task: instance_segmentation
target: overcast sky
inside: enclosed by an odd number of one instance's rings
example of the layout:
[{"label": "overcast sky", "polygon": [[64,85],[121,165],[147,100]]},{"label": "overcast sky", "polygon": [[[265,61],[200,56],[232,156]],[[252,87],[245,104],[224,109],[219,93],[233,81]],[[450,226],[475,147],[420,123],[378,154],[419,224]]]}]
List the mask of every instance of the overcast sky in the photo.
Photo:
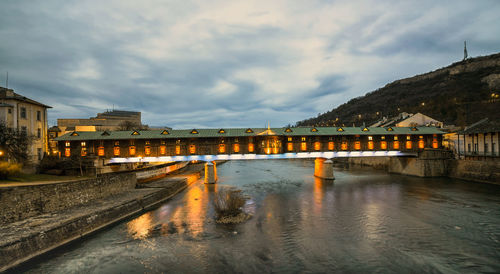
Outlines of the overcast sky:
[{"label": "overcast sky", "polygon": [[463,41],[467,39],[469,56],[485,55],[500,52],[500,0],[410,1],[316,1],[312,0],[298,1],[253,0],[237,1],[163,1],[83,1],[51,0],[37,1],[1,0],[0,8],[0,85],[5,86],[5,74],[9,70],[9,87],[21,94],[54,107],[49,112],[49,124],[54,125],[57,118],[88,118],[107,109],[141,111],[144,124],[178,128],[225,127],[262,127],[270,120],[271,126],[282,126],[315,116],[397,79],[427,72],[463,59]]}]

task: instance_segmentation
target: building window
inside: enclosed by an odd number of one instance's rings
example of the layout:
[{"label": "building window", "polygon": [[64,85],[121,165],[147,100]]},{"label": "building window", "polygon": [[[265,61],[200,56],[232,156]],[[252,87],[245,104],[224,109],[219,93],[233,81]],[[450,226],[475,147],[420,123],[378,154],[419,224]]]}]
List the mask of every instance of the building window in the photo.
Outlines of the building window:
[{"label": "building window", "polygon": [[406,141],[406,149],[412,149],[412,142],[410,141]]},{"label": "building window", "polygon": [[129,148],[129,152],[130,156],[134,156],[136,153],[136,147],[134,146],[130,146]]},{"label": "building window", "polygon": [[354,150],[360,150],[361,148],[361,146],[360,141],[356,141],[355,144],[354,148],[356,149]]},{"label": "building window", "polygon": [[373,150],[374,148],[374,142],[372,141],[368,141],[368,148],[369,150]]},{"label": "building window", "polygon": [[380,147],[382,150],[386,150],[387,148],[387,142],[385,141],[381,141],[380,146]]},{"label": "building window", "polygon": [[68,141],[66,141],[65,144],[66,147],[70,147],[70,142]]},{"label": "building window", "polygon": [[[307,143],[306,142],[302,142],[301,145],[301,149],[302,151],[306,151],[307,149]],[[305,137],[301,137],[304,139],[305,139]]]},{"label": "building window", "polygon": [[394,141],[393,144],[393,149],[397,149],[396,150],[400,148],[399,143],[399,141]]},{"label": "building window", "polygon": [[180,144],[181,142],[182,141],[178,139],[177,141],[176,139],[176,144]]},{"label": "building window", "polygon": [[175,150],[176,155],[178,155],[182,152],[181,151],[180,145],[176,145]]},{"label": "building window", "polygon": [[134,140],[130,140],[130,143],[129,143],[132,147],[135,143]]},{"label": "building window", "polygon": [[234,144],[233,146],[233,150],[235,153],[239,153],[240,149],[239,144]]},{"label": "building window", "polygon": [[12,109],[10,107],[8,110],[8,114],[11,114],[12,113]]},{"label": "building window", "polygon": [[471,145],[469,142],[468,147],[468,151],[470,154],[471,150]]},{"label": "building window", "polygon": [[328,142],[328,150],[334,150],[334,142]]},{"label": "building window", "polygon": [[319,142],[315,142],[314,144],[314,148],[317,152],[318,151],[321,149],[321,143]]},{"label": "building window", "polygon": [[42,149],[41,148],[37,148],[37,150],[38,160],[42,160]]},{"label": "building window", "polygon": [[81,146],[84,147],[86,147],[86,142],[82,141],[84,142],[81,142]]},{"label": "building window", "polygon": [[120,147],[119,146],[115,146],[114,149],[114,156],[120,156]]},{"label": "building window", "polygon": [[433,137],[432,147],[435,149],[437,149],[439,146],[437,137]]},{"label": "building window", "polygon": [[406,139],[408,140],[411,140],[411,136],[409,135],[408,134]]},{"label": "building window", "polygon": [[165,155],[166,153],[166,146],[165,145],[161,145],[160,148],[160,153],[161,155]]},{"label": "building window", "polygon": [[105,155],[104,151],[104,147],[102,146],[101,145],[98,149],[98,156],[104,156]]},{"label": "building window", "polygon": [[248,151],[250,152],[254,152],[254,144],[253,143],[249,143],[248,146]]},{"label": "building window", "polygon": [[239,142],[238,138],[234,138],[234,142],[237,143]]},{"label": "building window", "polygon": [[189,147],[189,153],[191,154],[195,154],[196,152],[196,146],[193,144],[192,143]]},{"label": "building window", "polygon": [[86,156],[87,154],[87,148],[86,147],[82,147],[81,150],[81,156]]},{"label": "building window", "polygon": [[385,140],[387,138],[385,136],[381,136],[381,140]]},{"label": "building window", "polygon": [[292,142],[293,138],[292,137],[288,137],[287,141],[288,139],[288,142]]},{"label": "building window", "polygon": [[26,114],[26,109],[25,107],[21,107],[20,112],[20,116],[21,118],[26,119],[27,115]]},{"label": "building window", "polygon": [[66,147],[65,150],[65,157],[70,157],[71,156],[71,152],[69,147]]},{"label": "building window", "polygon": [[150,141],[145,141],[145,145],[150,145]]},{"label": "building window", "polygon": [[25,126],[21,126],[21,132],[23,135],[27,135],[27,127]]},{"label": "building window", "polygon": [[37,138],[41,138],[41,130],[39,127],[37,130]]},{"label": "building window", "polygon": [[225,144],[219,144],[219,153],[225,153],[226,149],[225,151]]},{"label": "building window", "polygon": [[341,144],[341,149],[343,150],[347,150],[348,149],[348,145],[347,141],[343,141]]},{"label": "building window", "polygon": [[119,146],[119,141],[115,141],[114,144],[115,146]]},{"label": "building window", "polygon": [[398,136],[394,136],[394,140],[397,141],[398,140]]},{"label": "building window", "polygon": [[487,153],[488,151],[488,145],[486,142],[484,145],[484,152]]},{"label": "building window", "polygon": [[293,143],[287,143],[287,150],[289,151],[293,151]]},{"label": "building window", "polygon": [[151,153],[151,147],[150,146],[146,146],[145,149],[145,155],[150,155]]},{"label": "building window", "polygon": [[373,139],[373,137],[372,136],[368,136],[368,140],[372,141]]},{"label": "building window", "polygon": [[301,141],[304,142],[306,141],[306,137],[301,137]]},{"label": "building window", "polygon": [[37,111],[37,121],[41,121],[41,111]]},{"label": "building window", "polygon": [[425,148],[425,144],[424,140],[420,139],[418,142],[418,145],[419,149],[424,149]]}]

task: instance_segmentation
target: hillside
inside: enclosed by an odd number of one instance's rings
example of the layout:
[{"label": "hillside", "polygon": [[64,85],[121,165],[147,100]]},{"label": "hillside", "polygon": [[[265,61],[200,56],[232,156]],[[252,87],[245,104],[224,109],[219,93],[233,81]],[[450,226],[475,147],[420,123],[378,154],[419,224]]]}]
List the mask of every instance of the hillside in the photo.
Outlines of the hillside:
[{"label": "hillside", "polygon": [[297,122],[296,126],[319,126],[350,125],[354,124],[360,125],[364,122],[368,125],[379,120],[384,116],[389,117],[394,116],[401,112],[415,113],[420,112],[449,124],[463,126],[477,121],[485,117],[498,121],[500,117],[500,99],[492,99],[492,93],[500,94],[500,53],[468,59],[434,71],[420,75],[395,81],[377,90],[370,92],[363,96],[355,98],[331,110],[316,117]]}]

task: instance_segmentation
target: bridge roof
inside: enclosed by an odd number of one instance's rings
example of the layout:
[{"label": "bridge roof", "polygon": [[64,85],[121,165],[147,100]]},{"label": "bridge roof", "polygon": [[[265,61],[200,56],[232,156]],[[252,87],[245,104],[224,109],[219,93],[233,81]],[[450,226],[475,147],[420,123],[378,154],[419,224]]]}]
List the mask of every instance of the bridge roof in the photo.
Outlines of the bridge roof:
[{"label": "bridge roof", "polygon": [[77,131],[71,132],[59,137],[55,138],[56,141],[72,141],[95,140],[145,139],[161,139],[184,138],[213,138],[230,137],[267,136],[271,135],[282,136],[333,136],[338,135],[342,136],[359,135],[412,135],[435,134],[443,134],[443,132],[434,127],[392,127],[394,128],[370,127],[298,127],[296,128],[271,128],[269,132],[267,128],[239,128],[207,129],[155,130],[121,131],[91,131],[93,132]]}]

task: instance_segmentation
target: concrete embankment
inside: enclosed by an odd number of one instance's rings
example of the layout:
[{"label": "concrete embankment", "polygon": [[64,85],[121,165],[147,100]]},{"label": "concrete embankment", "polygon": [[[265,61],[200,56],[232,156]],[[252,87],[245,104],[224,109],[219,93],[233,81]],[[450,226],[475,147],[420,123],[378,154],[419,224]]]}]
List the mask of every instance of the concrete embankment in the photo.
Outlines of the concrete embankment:
[{"label": "concrete embankment", "polygon": [[500,161],[485,161],[463,160],[452,159],[450,153],[446,151],[432,150],[428,150],[416,157],[360,157],[354,158],[336,159],[337,164],[348,167],[352,165],[359,166],[368,166],[373,168],[387,171],[391,173],[423,177],[447,177],[478,182],[500,184]]},{"label": "concrete embankment", "polygon": [[[190,184],[199,179],[201,175],[202,165],[192,165],[161,180],[137,185],[135,183],[135,173],[117,174],[115,179],[110,173],[105,181],[95,182],[80,186],[66,185],[62,183],[52,186],[51,192],[44,188],[44,192],[32,189],[33,192],[39,192],[38,195],[48,195],[71,196],[69,192],[72,187],[76,191],[91,193],[97,197],[99,190],[99,184],[116,184],[124,188],[119,191],[110,191],[102,197],[88,200],[82,199],[77,205],[67,206],[72,203],[63,197],[60,206],[50,206],[55,209],[42,214],[34,214],[10,223],[3,223],[0,229],[0,271],[4,271],[25,261],[117,222],[134,215],[151,209],[183,190]],[[90,188],[85,191],[81,188]],[[66,189],[66,192],[59,189]],[[56,199],[50,203],[55,203]],[[22,204],[22,200],[17,202]]]}]

